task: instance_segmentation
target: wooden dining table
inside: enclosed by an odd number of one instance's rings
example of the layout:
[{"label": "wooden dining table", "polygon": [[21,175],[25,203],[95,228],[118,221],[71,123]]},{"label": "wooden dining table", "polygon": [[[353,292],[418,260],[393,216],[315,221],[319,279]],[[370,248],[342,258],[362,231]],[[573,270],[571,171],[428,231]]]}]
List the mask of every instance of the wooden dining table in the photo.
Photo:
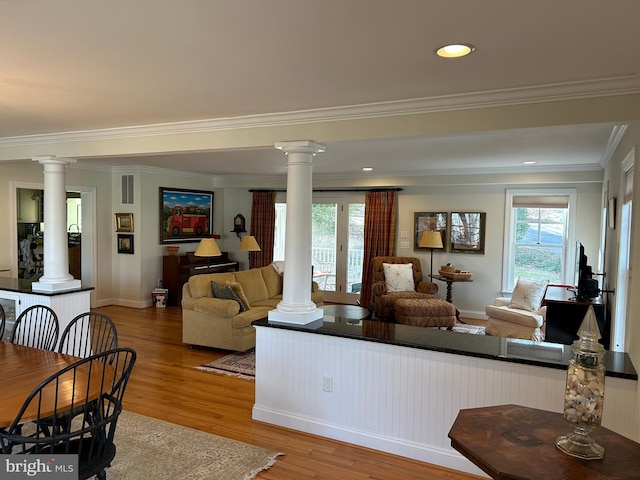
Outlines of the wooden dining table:
[{"label": "wooden dining table", "polygon": [[[82,358],[55,352],[0,341],[0,429],[11,425],[27,397],[41,382],[62,369],[79,361]],[[103,369],[99,363],[89,361],[77,368],[75,381],[71,372],[62,376],[56,393],[54,381],[43,390],[43,400],[40,409],[40,417],[45,417],[54,413],[54,400],[57,396],[56,412],[61,412],[68,408],[76,407],[99,396],[103,387],[111,385],[114,374],[113,368],[109,367],[103,378]],[[38,402],[32,402],[22,416],[21,423],[35,420],[38,414]],[[89,364],[94,365],[90,370]]]}]

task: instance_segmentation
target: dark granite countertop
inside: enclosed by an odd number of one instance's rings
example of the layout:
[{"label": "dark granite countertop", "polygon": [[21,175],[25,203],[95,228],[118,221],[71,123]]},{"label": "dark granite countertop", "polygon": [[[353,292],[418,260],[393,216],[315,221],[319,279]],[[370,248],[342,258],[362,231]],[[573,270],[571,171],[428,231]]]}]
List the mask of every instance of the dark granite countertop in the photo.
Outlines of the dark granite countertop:
[{"label": "dark granite countertop", "polygon": [[[354,320],[340,317],[326,316],[324,321],[319,321],[309,326],[303,326],[275,323],[262,319],[252,323],[257,326],[276,328],[401,346],[508,362],[566,370],[571,356],[571,346],[560,344],[513,339],[484,335],[475,335],[450,331],[369,320]],[[603,360],[607,376],[633,380],[639,379],[637,373],[627,353],[606,351]]]},{"label": "dark granite countertop", "polygon": [[49,292],[32,291],[32,280],[28,279],[0,277],[0,290],[26,294],[40,295],[45,296],[53,296],[78,292],[93,290],[95,287],[82,286],[79,289]]}]

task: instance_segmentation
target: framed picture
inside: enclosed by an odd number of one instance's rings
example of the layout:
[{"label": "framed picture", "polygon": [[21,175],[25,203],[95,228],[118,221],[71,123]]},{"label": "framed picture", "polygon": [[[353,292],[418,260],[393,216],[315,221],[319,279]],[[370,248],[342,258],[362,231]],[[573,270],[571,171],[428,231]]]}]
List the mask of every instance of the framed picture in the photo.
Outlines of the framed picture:
[{"label": "framed picture", "polygon": [[608,224],[609,229],[615,229],[616,225],[616,216],[617,200],[615,196],[609,199],[608,202],[607,214]]},{"label": "framed picture", "polygon": [[197,242],[203,238],[209,237],[212,232],[213,214],[213,203],[214,193],[207,191],[180,189],[160,187],[160,222],[160,244],[174,243]]},{"label": "framed picture", "polygon": [[134,254],[134,235],[130,234],[117,234],[117,245],[119,254]]},{"label": "framed picture", "polygon": [[448,229],[447,212],[415,212],[414,217],[415,228],[414,235],[414,250],[424,250],[429,251],[437,247],[425,246],[428,245],[433,245],[433,237],[428,240],[429,235],[425,235],[425,232],[439,232],[441,237],[442,250],[447,252],[447,241],[446,243]]},{"label": "framed picture", "polygon": [[485,233],[486,213],[482,212],[451,212],[450,223],[450,227],[449,246],[452,253],[469,253],[484,254],[485,244]]},{"label": "framed picture", "polygon": [[115,226],[116,232],[134,232],[133,225],[133,213],[115,213]]}]

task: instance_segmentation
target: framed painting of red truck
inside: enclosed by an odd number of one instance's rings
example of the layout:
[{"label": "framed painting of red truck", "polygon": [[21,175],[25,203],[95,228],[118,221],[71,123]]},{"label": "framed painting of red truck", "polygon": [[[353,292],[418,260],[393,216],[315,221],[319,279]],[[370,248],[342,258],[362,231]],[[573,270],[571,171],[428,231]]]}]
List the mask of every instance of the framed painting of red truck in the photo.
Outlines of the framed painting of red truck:
[{"label": "framed painting of red truck", "polygon": [[214,192],[160,187],[160,244],[175,243],[196,242],[203,238],[210,237],[212,232],[213,216],[213,208]]}]

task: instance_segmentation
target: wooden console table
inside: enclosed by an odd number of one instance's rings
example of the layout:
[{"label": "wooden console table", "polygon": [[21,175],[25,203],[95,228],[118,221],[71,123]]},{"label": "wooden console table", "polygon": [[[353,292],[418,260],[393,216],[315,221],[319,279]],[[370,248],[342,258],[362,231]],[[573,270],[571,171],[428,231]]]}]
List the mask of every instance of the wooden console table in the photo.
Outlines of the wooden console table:
[{"label": "wooden console table", "polygon": [[230,261],[227,252],[222,252],[222,255],[217,257],[197,257],[190,253],[182,255],[165,255],[163,258],[163,287],[169,290],[167,305],[174,306],[180,306],[182,297],[182,288],[191,276],[201,274],[216,273],[239,270],[239,262]]},{"label": "wooden console table", "polygon": [[560,480],[595,480],[640,478],[640,444],[602,427],[595,428],[589,436],[605,448],[604,458],[600,460],[582,460],[565,454],[555,446],[557,437],[572,432],[571,428],[561,414],[517,405],[502,405],[492,407],[465,409],[460,411],[449,433],[452,446],[494,479],[531,480],[547,479]]}]

